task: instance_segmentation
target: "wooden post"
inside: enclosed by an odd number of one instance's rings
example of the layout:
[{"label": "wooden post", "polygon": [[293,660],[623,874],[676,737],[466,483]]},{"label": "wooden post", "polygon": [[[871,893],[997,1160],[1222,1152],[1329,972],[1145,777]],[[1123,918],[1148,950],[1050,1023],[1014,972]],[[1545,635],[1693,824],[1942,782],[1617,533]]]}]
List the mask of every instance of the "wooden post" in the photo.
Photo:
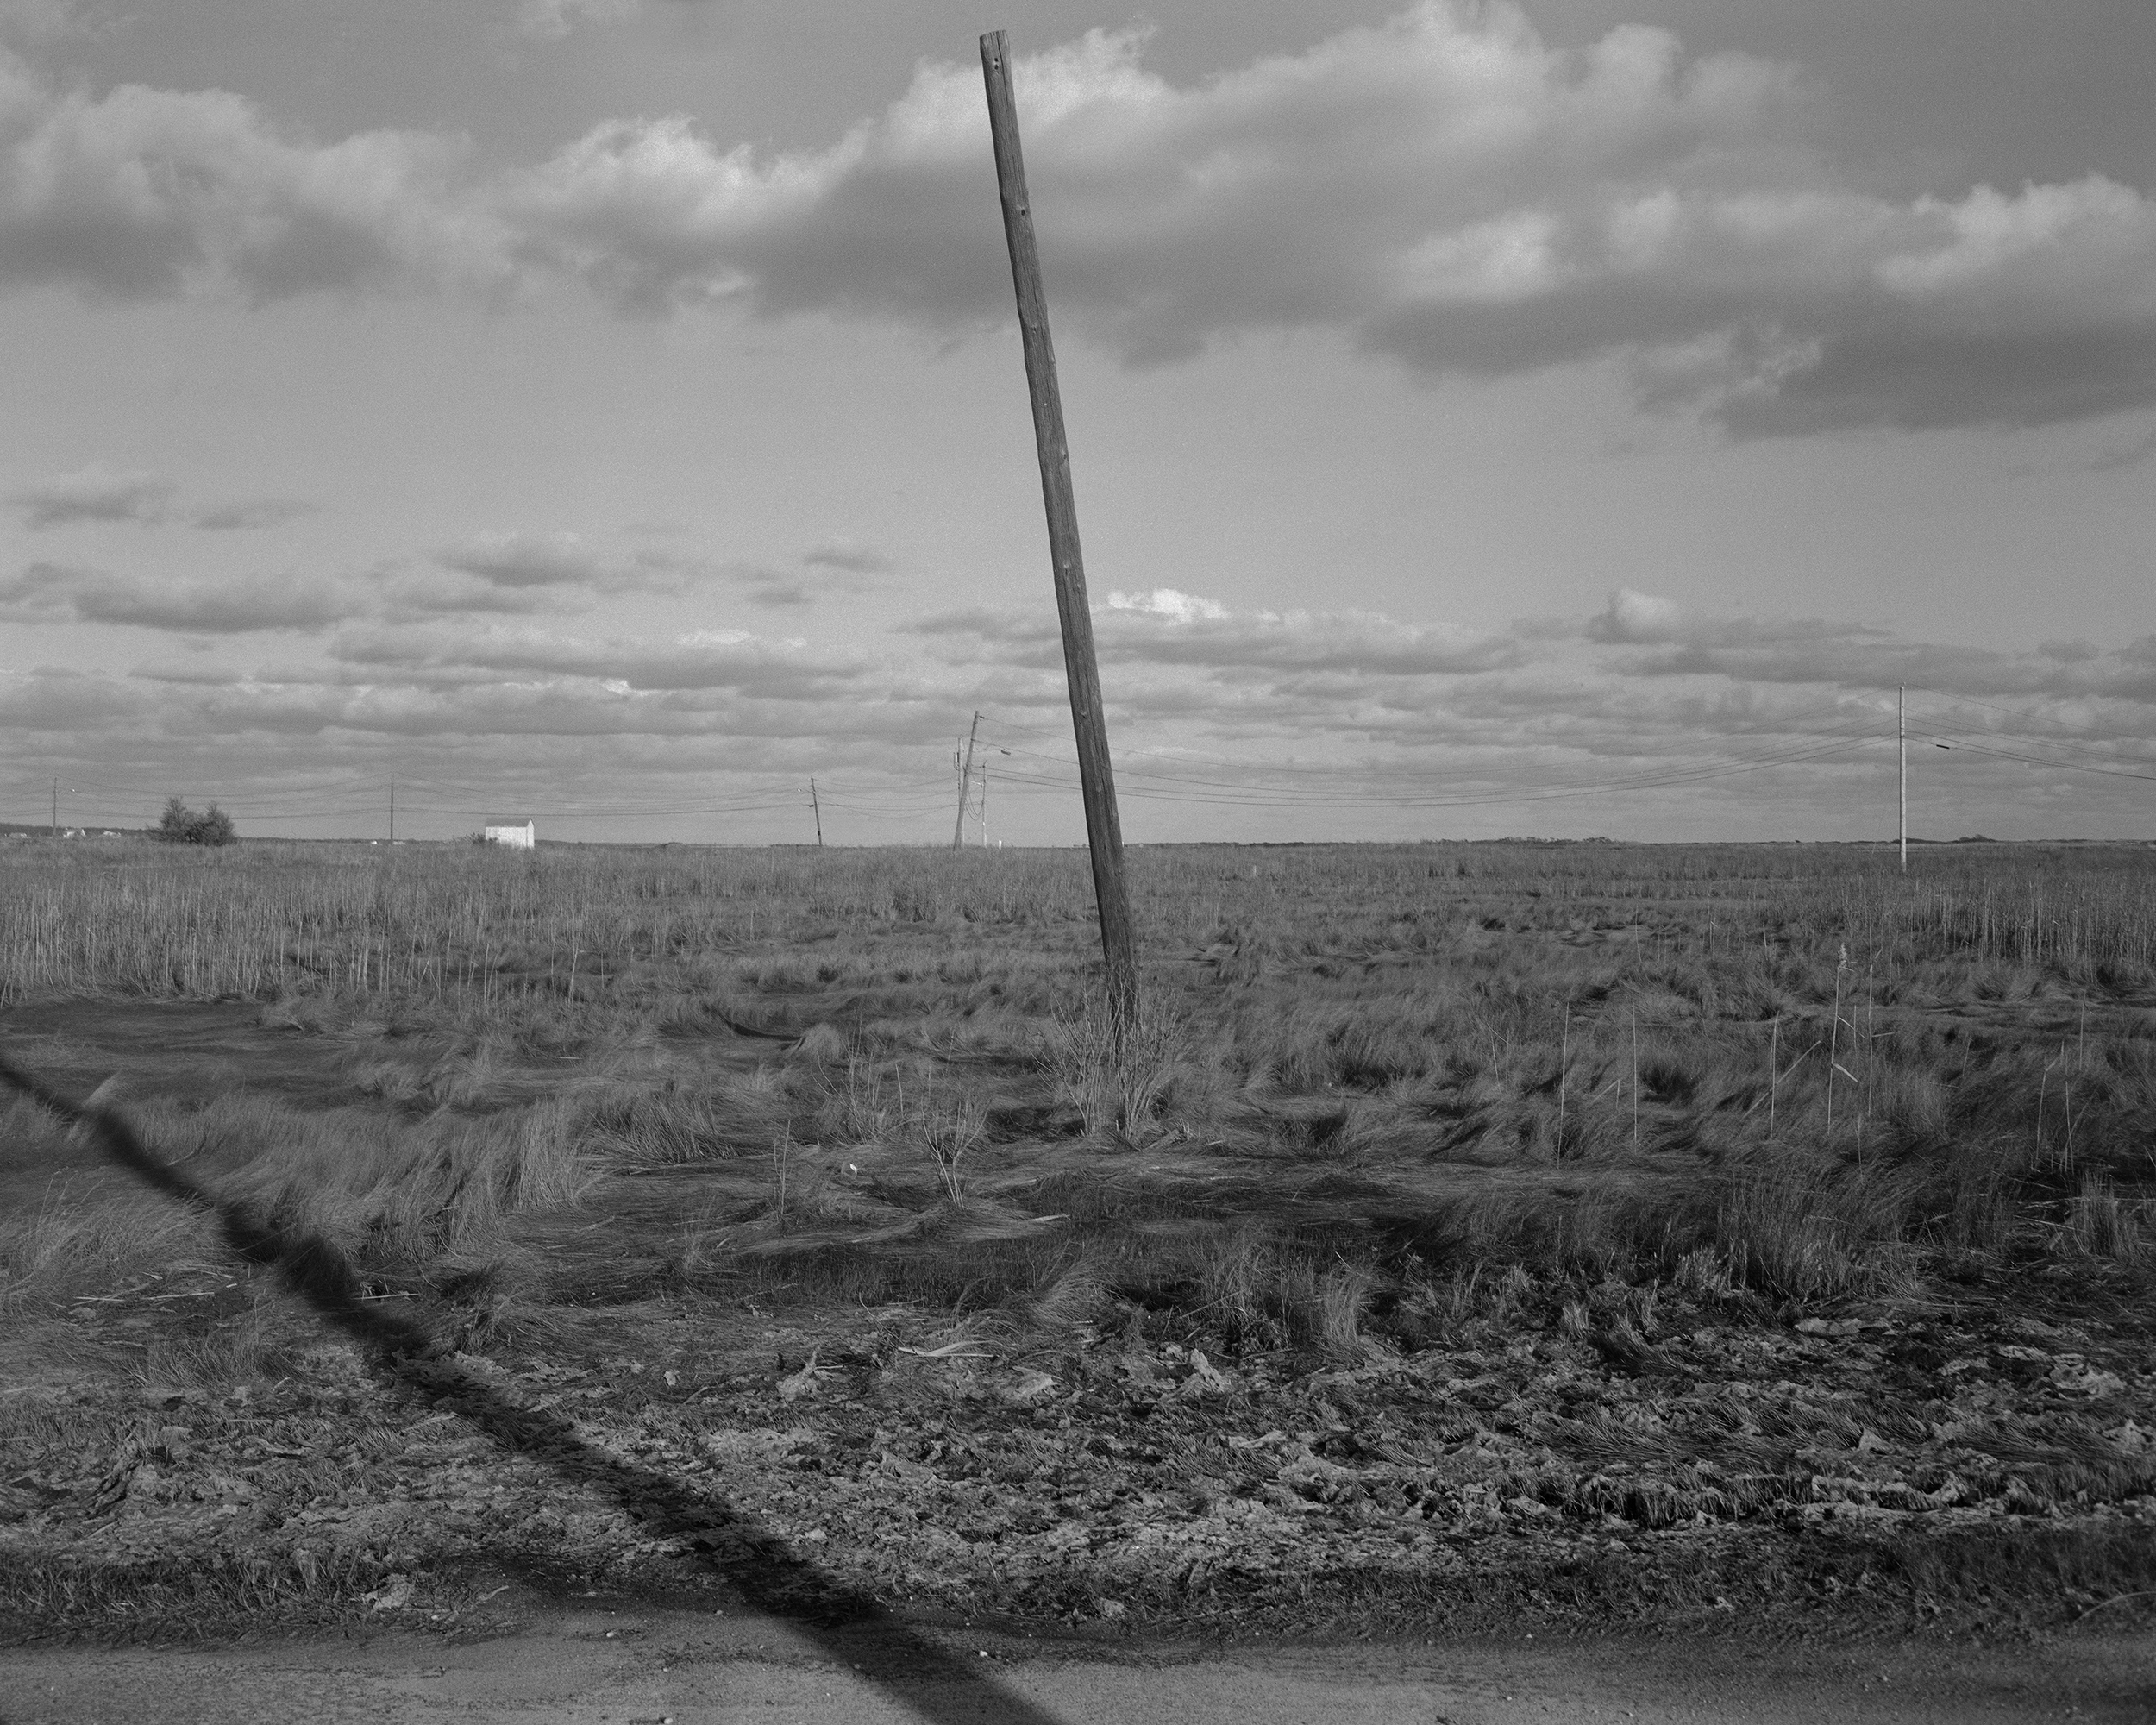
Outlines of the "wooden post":
[{"label": "wooden post", "polygon": [[1119,1033],[1135,1022],[1138,995],[1134,934],[1080,541],[1065,429],[1033,222],[1025,185],[1018,122],[1011,85],[1005,32],[984,34],[980,43],[1002,212],[1010,256],[1032,410],[1105,962],[1110,1014]]},{"label": "wooden post", "polygon": [[820,806],[815,781],[812,775],[809,781],[812,814],[814,819],[818,848],[824,848],[824,840],[820,822]]},{"label": "wooden post", "polygon": [[1906,732],[1905,714],[1905,687],[1897,687],[1897,737],[1900,871],[1906,875],[1908,862],[1907,796]]},{"label": "wooden post", "polygon": [[958,849],[962,845],[963,824],[969,797],[973,760],[978,726],[981,715],[976,709],[974,715],[963,753],[952,848]]}]

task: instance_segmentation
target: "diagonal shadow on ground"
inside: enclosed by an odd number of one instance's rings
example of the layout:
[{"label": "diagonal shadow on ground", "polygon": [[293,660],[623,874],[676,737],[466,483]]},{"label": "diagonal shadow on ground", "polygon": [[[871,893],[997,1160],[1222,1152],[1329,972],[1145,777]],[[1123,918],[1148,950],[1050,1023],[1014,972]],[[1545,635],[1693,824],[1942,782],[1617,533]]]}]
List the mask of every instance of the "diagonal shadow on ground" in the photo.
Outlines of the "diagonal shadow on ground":
[{"label": "diagonal shadow on ground", "polygon": [[690,1534],[698,1558],[755,1609],[788,1621],[808,1640],[883,1685],[893,1699],[933,1725],[1058,1725],[1056,1718],[899,1621],[869,1597],[808,1561],[749,1516],[659,1473],[606,1453],[552,1411],[523,1407],[436,1357],[437,1341],[423,1326],[365,1302],[354,1267],[331,1241],[285,1228],[214,1194],[154,1154],[120,1111],[94,1101],[77,1101],[0,1054],[0,1078],[72,1126],[88,1129],[110,1160],[162,1195],[217,1220],[228,1250],[249,1265],[273,1271],[328,1325],[360,1346],[371,1370],[385,1383],[437,1397],[451,1396],[459,1412],[505,1450],[538,1460],[562,1477],[600,1490],[655,1535]]}]

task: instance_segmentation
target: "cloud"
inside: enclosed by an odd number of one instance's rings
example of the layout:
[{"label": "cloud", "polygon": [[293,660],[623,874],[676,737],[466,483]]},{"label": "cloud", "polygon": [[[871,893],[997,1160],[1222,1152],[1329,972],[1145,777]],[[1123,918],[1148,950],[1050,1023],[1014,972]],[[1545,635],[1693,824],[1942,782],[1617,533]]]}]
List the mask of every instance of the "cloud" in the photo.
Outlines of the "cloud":
[{"label": "cloud", "polygon": [[1112,591],[1107,599],[1108,609],[1131,617],[1144,617],[1171,623],[1187,624],[1225,622],[1232,614],[1220,602],[1165,587],[1142,593]]},{"label": "cloud", "polygon": [[[1056,302],[1136,361],[1172,359],[1238,329],[1326,327],[1427,373],[1497,375],[1600,358],[1624,361],[1646,403],[1702,407],[1743,432],[1804,431],[1865,424],[2030,423],[2098,414],[2156,398],[2156,210],[2140,191],[2095,175],[2072,184],[1895,199],[1845,183],[1824,166],[1825,102],[1793,67],[1742,54],[1685,59],[1668,32],[1627,25],[1578,54],[1549,48],[1515,6],[1432,3],[1184,88],[1144,68],[1144,32],[1099,32],[1016,64],[1031,189]],[[775,153],[718,147],[684,118],[609,122],[526,176],[506,206],[533,246],[628,311],[727,300],[765,313],[855,311],[961,329],[1006,317],[1010,292],[994,212],[981,192],[987,140],[976,70],[925,64],[902,98],[825,149]]]},{"label": "cloud", "polygon": [[72,741],[124,727],[139,726],[154,702],[151,692],[131,680],[89,674],[58,668],[42,667],[26,672],[0,671],[0,731],[57,735]]},{"label": "cloud", "polygon": [[35,530],[81,522],[131,522],[151,525],[166,518],[174,486],[160,475],[141,472],[113,472],[94,465],[51,478],[12,492],[8,500],[21,511],[26,525]]},{"label": "cloud", "polygon": [[[1182,86],[1146,67],[1144,31],[1095,31],[1015,64],[1031,185],[1057,313],[1139,364],[1166,361],[1250,330],[1327,329],[1422,374],[1497,377],[1579,362],[1621,366],[1645,406],[1707,413],[1742,435],[2075,420],[2156,402],[2156,201],[2099,173],[2068,183],[1883,192],[1829,166],[1827,97],[1792,66],[1735,53],[1689,57],[1665,30],[1625,25],[1578,52],[1550,47],[1514,4],[1426,0],[1394,18]],[[281,132],[239,96],[122,87],[94,98],[0,58],[0,285],[67,284],[119,298],[462,288],[497,296],[566,273],[628,316],[724,304],[765,317],[837,312],[960,333],[1008,321],[1012,308],[976,67],[924,63],[902,97],[824,147],[779,151],[715,142],[684,116],[608,120],[535,166],[481,175],[461,139],[385,130],[323,144]],[[519,16],[542,36],[627,11],[627,0],[533,0]]]},{"label": "cloud", "polygon": [[599,585],[621,574],[573,533],[487,532],[438,554],[443,565],[498,586],[515,588]]},{"label": "cloud", "polygon": [[457,180],[470,152],[462,140],[406,131],[369,131],[327,145],[279,134],[246,98],[221,91],[176,92],[127,84],[95,97],[84,87],[55,88],[0,49],[0,286],[66,284],[116,298],[141,299],[219,289],[263,300],[309,292],[440,285],[500,285],[510,268],[505,236]]},{"label": "cloud", "polygon": [[801,561],[806,565],[858,574],[881,574],[893,568],[893,560],[885,554],[849,540],[833,540],[804,552]]},{"label": "cloud", "polygon": [[[1096,648],[1103,663],[1187,667],[1228,677],[1278,673],[1345,672],[1382,677],[1454,675],[1483,672],[1521,662],[1525,649],[1509,637],[1478,635],[1443,626],[1417,626],[1370,612],[1236,612],[1213,599],[1168,587],[1141,593],[1114,592],[1092,612]],[[975,609],[936,614],[910,624],[910,632],[931,636],[969,636],[1018,663],[1061,665],[1060,629],[1051,615]]]},{"label": "cloud", "polygon": [[848,653],[817,654],[800,641],[776,640],[738,630],[703,630],[661,643],[626,637],[571,637],[522,626],[445,629],[437,625],[380,629],[348,635],[334,644],[333,657],[344,666],[436,676],[449,681],[498,681],[508,678],[574,679],[623,685],[622,693],[726,689],[755,693],[768,698],[799,700],[833,696],[860,681],[874,667],[867,656]]},{"label": "cloud", "polygon": [[[1887,640],[1889,632],[1872,625],[1810,618],[1695,617],[1673,600],[1626,588],[1614,590],[1602,612],[1587,621],[1582,632],[1589,641],[1608,645],[1632,646],[1675,643],[1695,649],[1801,645],[1808,650],[1827,643],[1874,643]],[[1522,634],[1560,637],[1573,631],[1538,623],[1520,625]]]},{"label": "cloud", "polygon": [[1607,656],[1598,662],[1603,674],[1626,679],[1716,678],[1742,687],[1811,683],[1844,689],[1885,691],[1899,686],[1950,695],[2156,700],[2156,677],[2151,677],[2139,643],[2106,652],[2084,641],[2046,641],[2027,651],[2007,651],[1953,643],[1911,641],[1877,626],[1813,619],[1695,617],[1666,599],[1620,588],[1581,631],[1586,640],[1604,646],[1649,649]]},{"label": "cloud", "polygon": [[1683,617],[1682,609],[1672,601],[1626,588],[1614,591],[1603,612],[1589,621],[1585,630],[1589,639],[1608,643],[1658,642],[1675,639]]},{"label": "cloud", "polygon": [[96,464],[41,481],[10,494],[8,501],[20,511],[26,525],[35,530],[85,522],[129,522],[152,526],[178,519],[198,530],[217,531],[253,530],[274,526],[315,511],[313,505],[292,499],[271,499],[235,501],[180,512],[173,506],[174,484],[161,475],[141,472],[113,472]]},{"label": "cloud", "polygon": [[636,593],[671,593],[682,592],[701,579],[761,580],[761,572],[730,569],[669,552],[648,549],[624,555],[606,551],[569,532],[493,531],[436,551],[433,560],[450,578],[404,575],[389,582],[395,607],[405,612],[525,612],[587,605],[601,596]]},{"label": "cloud", "polygon": [[285,499],[267,499],[232,502],[198,510],[190,517],[190,524],[198,530],[212,531],[255,530],[278,526],[316,512],[317,505],[304,501]]},{"label": "cloud", "polygon": [[[2156,636],[2111,649],[2056,641],[2024,651],[1977,649],[1812,620],[1697,613],[1658,595],[1620,590],[1594,618],[1486,635],[1365,613],[1244,611],[1176,588],[1108,594],[1094,612],[1127,821],[1166,836],[1299,837],[1540,830],[1697,837],[1880,831],[1891,825],[1895,683],[1908,683],[1912,734],[1955,741],[1926,779],[1934,812],[1951,793],[1960,829],[2104,830],[2117,786],[2068,768],[2148,771],[2156,761]],[[424,771],[612,809],[649,796],[662,837],[673,808],[705,807],[720,783],[776,795],[757,775],[821,772],[826,787],[886,775],[898,810],[944,809],[950,732],[975,707],[1003,729],[995,769],[1012,819],[1031,791],[1056,809],[1068,780],[1060,642],[1053,613],[981,609],[925,619],[881,653],[738,629],[661,637],[470,618],[398,618],[388,578],[355,580],[337,591],[362,611],[304,642],[250,640],[234,615],[301,617],[293,587],[264,581],[250,594],[145,586],[47,564],[0,593],[9,608],[148,620],[196,633],[195,646],[154,654],[126,676],[0,672],[0,731],[34,738],[38,758],[113,762],[91,777],[141,787],[150,814],[172,785],[242,783],[249,774],[378,778],[392,757],[401,782]]]},{"label": "cloud", "polygon": [[41,561],[0,585],[0,613],[29,621],[97,623],[169,630],[231,635],[279,630],[318,630],[368,608],[369,597],[351,581],[310,580],[291,574],[208,580],[166,580]]},{"label": "cloud", "polygon": [[[410,621],[454,615],[515,614],[580,609],[607,595],[632,592],[676,593],[687,585],[701,567],[649,550],[619,558],[603,554],[572,534],[492,533],[441,550],[427,560],[396,560],[361,573],[311,575],[297,572],[180,579],[47,561],[34,563],[0,586],[0,613],[22,621],[103,623],[187,633],[241,634],[283,630],[319,632],[341,624],[362,621]],[[217,525],[265,525],[294,506],[273,504],[230,506]]]},{"label": "cloud", "polygon": [[801,582],[791,580],[773,580],[751,589],[748,596],[752,603],[766,607],[779,608],[806,606],[815,603],[818,596]]}]

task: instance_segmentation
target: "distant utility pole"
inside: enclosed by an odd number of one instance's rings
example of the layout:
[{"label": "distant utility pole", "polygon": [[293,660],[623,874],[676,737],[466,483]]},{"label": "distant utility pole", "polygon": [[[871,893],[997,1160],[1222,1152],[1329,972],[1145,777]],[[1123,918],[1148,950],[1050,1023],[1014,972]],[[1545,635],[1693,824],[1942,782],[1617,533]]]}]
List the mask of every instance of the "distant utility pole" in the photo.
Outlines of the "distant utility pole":
[{"label": "distant utility pole", "polygon": [[1011,83],[1005,32],[994,30],[979,40],[1001,204],[1031,402],[1103,949],[1111,1018],[1119,1033],[1135,1024],[1138,997],[1134,932],[1080,543],[1068,446],[1032,215],[1025,184],[1019,128]]},{"label": "distant utility pole", "polygon": [[812,776],[809,779],[809,790],[811,798],[812,815],[814,819],[818,849],[824,847],[820,822],[820,806],[815,781]]},{"label": "distant utility pole", "polygon": [[958,770],[958,821],[950,830],[950,848],[955,850],[966,842],[966,805],[968,794],[973,788],[973,740],[981,734],[981,715],[977,712],[973,715],[973,728],[966,732],[966,751],[962,764]]},{"label": "distant utility pole", "polygon": [[1905,706],[1905,686],[1897,686],[1897,734],[1900,869],[1905,875],[1908,866],[1907,776]]}]

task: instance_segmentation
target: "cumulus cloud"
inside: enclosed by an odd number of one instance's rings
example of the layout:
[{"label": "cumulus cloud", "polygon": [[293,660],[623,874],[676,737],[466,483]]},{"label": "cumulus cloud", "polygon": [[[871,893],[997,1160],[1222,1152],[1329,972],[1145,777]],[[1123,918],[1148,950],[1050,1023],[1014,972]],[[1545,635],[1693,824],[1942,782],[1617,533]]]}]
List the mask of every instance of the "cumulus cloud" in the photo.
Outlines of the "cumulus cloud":
[{"label": "cumulus cloud", "polygon": [[[1143,32],[1100,32],[1016,65],[1031,179],[1057,300],[1138,361],[1188,354],[1213,336],[1250,328],[1332,327],[1422,371],[1491,375],[1610,356],[1630,365],[1643,400],[1705,406],[1742,431],[2059,420],[2156,398],[2156,209],[2140,191],[2107,179],[1895,199],[1838,180],[1815,147],[1824,108],[1793,68],[1737,53],[1686,60],[1668,32],[1626,26],[1576,55],[1549,48],[1516,7],[1430,4],[1187,88],[1145,69]],[[629,310],[730,299],[765,313],[856,310],[958,328],[1004,317],[1008,296],[993,210],[981,192],[987,141],[975,68],[925,65],[899,101],[825,149],[774,154],[717,147],[681,117],[603,125],[524,178],[511,203],[531,243]]]},{"label": "cumulus cloud", "polygon": [[[1808,618],[1695,616],[1672,599],[1620,587],[1612,593],[1602,612],[1587,620],[1583,632],[1588,640],[1608,645],[1648,645],[1677,643],[1694,648],[1754,648],[1799,644],[1808,649],[1824,643],[1876,643],[1885,639],[1889,632],[1872,625]],[[1551,634],[1546,624],[1529,625],[1535,632]]]},{"label": "cumulus cloud", "polygon": [[516,589],[568,586],[598,586],[620,581],[627,571],[610,564],[598,552],[573,533],[487,532],[439,553],[441,563],[495,586]]},{"label": "cumulus cloud", "polygon": [[1675,638],[1683,618],[1682,607],[1670,600],[1624,587],[1613,593],[1604,611],[1587,624],[1588,638],[1604,643],[1634,643],[1666,641]]},{"label": "cumulus cloud", "polygon": [[[1790,66],[1733,53],[1689,58],[1667,31],[1626,25],[1580,52],[1552,49],[1514,4],[1426,0],[1395,18],[1183,86],[1147,68],[1144,31],[1095,32],[1015,64],[1031,180],[1058,310],[1138,362],[1169,360],[1244,329],[1332,329],[1423,373],[1495,376],[1574,362],[1620,363],[1645,405],[1707,411],[1742,434],[2070,420],[2156,402],[2156,201],[2098,173],[2069,183],[1882,193],[1827,166],[1824,98]],[[837,311],[962,332],[1011,315],[977,68],[925,63],[902,97],[825,147],[776,152],[716,141],[685,116],[609,120],[532,167],[479,177],[458,140],[382,130],[325,144],[285,135],[237,96],[123,87],[100,97],[47,86],[17,61],[0,60],[0,283],[66,282],[127,298],[218,288],[254,297],[458,283],[499,293],[530,278],[569,273],[626,314],[725,303],[765,316]],[[628,0],[532,0],[520,16],[542,35],[624,10]]]},{"label": "cumulus cloud", "polygon": [[311,291],[367,289],[454,280],[488,285],[505,279],[507,237],[456,181],[469,151],[461,140],[411,132],[373,131],[326,145],[281,133],[247,99],[220,91],[179,92],[123,85],[101,96],[47,84],[22,61],[0,50],[0,286],[66,284],[121,298],[164,298],[188,291],[222,289],[269,299]]},{"label": "cumulus cloud", "polygon": [[95,465],[50,478],[10,493],[9,500],[31,530],[41,530],[81,522],[131,522],[149,525],[166,519],[174,487],[168,479],[146,472],[113,472]]}]

